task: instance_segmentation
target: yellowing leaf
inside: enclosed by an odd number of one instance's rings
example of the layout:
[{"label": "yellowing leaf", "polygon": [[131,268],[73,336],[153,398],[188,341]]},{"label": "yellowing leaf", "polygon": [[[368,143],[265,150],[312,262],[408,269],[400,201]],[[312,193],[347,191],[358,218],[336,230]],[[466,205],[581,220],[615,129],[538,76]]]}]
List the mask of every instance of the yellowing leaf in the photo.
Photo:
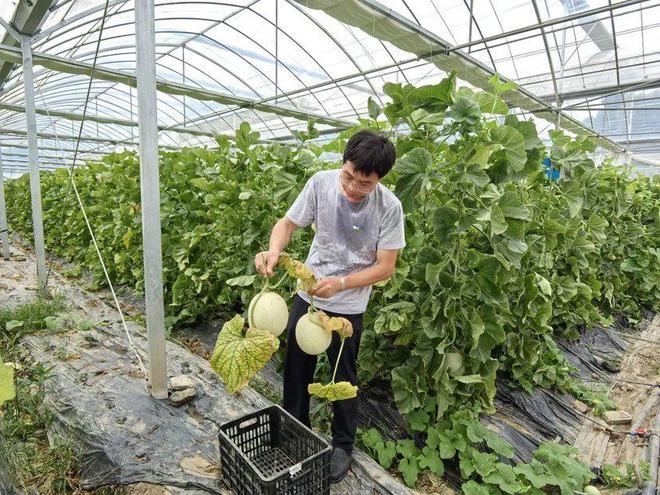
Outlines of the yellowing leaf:
[{"label": "yellowing leaf", "polygon": [[323,312],[319,312],[321,320],[325,329],[329,332],[336,331],[341,338],[348,338],[352,336],[353,332],[353,328],[352,324],[348,319],[341,317],[330,317]]},{"label": "yellowing leaf", "polygon": [[0,363],[0,407],[5,402],[11,400],[15,397],[14,378],[14,368],[12,363]]},{"label": "yellowing leaf", "polygon": [[284,253],[280,254],[279,263],[287,272],[291,276],[299,280],[299,288],[305,292],[308,292],[316,286],[317,282],[316,276],[314,274],[308,267],[301,262],[293,259],[288,255]]},{"label": "yellowing leaf", "polygon": [[308,386],[308,391],[310,395],[314,395],[322,399],[326,399],[330,401],[335,401],[355,398],[357,395],[358,387],[351,384],[350,382],[344,381],[324,385],[317,383],[313,383]]},{"label": "yellowing leaf", "polygon": [[278,348],[279,340],[267,331],[251,328],[243,336],[244,319],[238,315],[231,320],[224,324],[219,334],[211,360],[211,366],[218,374],[231,394],[245,387],[256,373],[261,370]]}]

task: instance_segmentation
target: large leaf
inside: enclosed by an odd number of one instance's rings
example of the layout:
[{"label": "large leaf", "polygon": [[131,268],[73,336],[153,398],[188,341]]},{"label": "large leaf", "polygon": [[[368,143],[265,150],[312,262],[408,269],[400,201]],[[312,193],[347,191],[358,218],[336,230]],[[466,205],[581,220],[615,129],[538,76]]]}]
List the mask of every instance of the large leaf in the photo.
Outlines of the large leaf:
[{"label": "large leaf", "polygon": [[419,458],[419,466],[422,468],[426,468],[438,476],[442,476],[444,473],[444,464],[437,450],[427,446],[423,448],[422,454]]},{"label": "large leaf", "polygon": [[461,93],[455,98],[451,107],[451,116],[454,121],[459,122],[464,122],[468,124],[475,124],[479,119],[481,115],[481,110],[479,104],[472,95],[469,95],[465,93]]},{"label": "large leaf", "polygon": [[424,148],[415,148],[397,160],[395,170],[399,178],[396,185],[396,193],[401,202],[405,212],[413,211],[418,205],[417,197],[422,187],[428,180],[428,173],[432,164],[432,158],[430,153]]},{"label": "large leaf", "polygon": [[243,333],[244,319],[239,314],[224,324],[218,336],[212,357],[210,361],[211,367],[216,371],[227,387],[229,392],[233,393],[245,387],[256,373],[262,369],[279,347],[279,340],[269,332],[252,328]]},{"label": "large leaf", "polygon": [[317,397],[331,401],[336,401],[349,399],[357,397],[358,387],[353,385],[349,382],[345,381],[331,383],[324,385],[317,383],[308,384],[308,393]]},{"label": "large leaf", "polygon": [[498,204],[502,210],[504,217],[522,220],[531,220],[531,212],[522,202],[515,193],[508,191],[501,196],[498,202]]},{"label": "large leaf", "polygon": [[15,397],[14,376],[14,368],[12,363],[4,363],[0,362],[0,406],[2,406],[4,402],[11,400]]},{"label": "large leaf", "polygon": [[569,212],[571,218],[576,217],[582,207],[583,203],[583,194],[582,190],[580,186],[577,182],[572,182],[566,187],[565,187],[562,193],[562,196],[566,202]]},{"label": "large leaf", "polygon": [[510,166],[513,170],[519,171],[523,169],[527,160],[527,156],[525,148],[525,141],[523,136],[517,129],[505,125],[496,128],[491,131],[491,139],[496,143],[500,145],[504,151]]},{"label": "large leaf", "polygon": [[476,101],[478,102],[482,113],[486,113],[504,115],[508,114],[509,108],[503,99],[496,95],[485,92],[478,92],[475,96]]},{"label": "large leaf", "polygon": [[439,83],[435,85],[430,85],[422,86],[412,89],[408,95],[408,103],[415,108],[422,108],[432,113],[443,112],[451,104],[455,81],[454,74],[449,77],[444,79]]},{"label": "large leaf", "polygon": [[391,374],[392,380],[392,388],[396,404],[400,412],[404,414],[409,413],[421,405],[420,399],[421,399],[417,385],[418,376],[413,369],[408,366],[402,366],[392,370]]},{"label": "large leaf", "polygon": [[457,230],[456,224],[459,218],[459,213],[454,208],[447,206],[443,206],[436,209],[433,215],[433,224],[436,237],[442,246],[450,245],[450,235]]},{"label": "large leaf", "polygon": [[491,236],[496,235],[503,234],[507,229],[508,225],[506,222],[503,211],[500,207],[496,205],[492,205],[490,212]]}]

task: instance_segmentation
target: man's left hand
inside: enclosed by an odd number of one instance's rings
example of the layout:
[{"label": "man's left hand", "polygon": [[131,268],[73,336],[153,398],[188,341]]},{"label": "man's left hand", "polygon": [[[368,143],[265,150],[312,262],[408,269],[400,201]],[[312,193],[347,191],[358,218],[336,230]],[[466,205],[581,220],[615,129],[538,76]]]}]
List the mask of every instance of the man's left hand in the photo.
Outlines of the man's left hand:
[{"label": "man's left hand", "polygon": [[340,277],[329,277],[320,280],[316,285],[310,292],[310,295],[321,298],[329,298],[341,290],[340,287]]}]

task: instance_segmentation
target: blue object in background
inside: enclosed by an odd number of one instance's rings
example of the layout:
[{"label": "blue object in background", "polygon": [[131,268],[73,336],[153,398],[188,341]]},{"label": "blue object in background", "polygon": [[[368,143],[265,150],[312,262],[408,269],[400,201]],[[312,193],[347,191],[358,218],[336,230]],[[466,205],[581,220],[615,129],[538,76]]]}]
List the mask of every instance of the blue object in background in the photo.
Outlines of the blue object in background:
[{"label": "blue object in background", "polygon": [[553,167],[551,161],[549,157],[545,157],[542,162],[545,170],[545,174],[547,178],[554,181],[559,180],[560,176],[560,172]]}]

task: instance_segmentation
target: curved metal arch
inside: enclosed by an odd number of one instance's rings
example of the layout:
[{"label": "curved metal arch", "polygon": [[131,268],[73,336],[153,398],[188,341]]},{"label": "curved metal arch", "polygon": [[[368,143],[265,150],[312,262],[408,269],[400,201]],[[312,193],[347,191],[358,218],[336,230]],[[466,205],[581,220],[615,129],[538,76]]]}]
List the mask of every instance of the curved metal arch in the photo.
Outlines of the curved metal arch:
[{"label": "curved metal arch", "polygon": [[[314,60],[325,73],[330,77],[324,69],[322,65],[306,50],[294,39],[285,31],[283,32],[290,40],[310,57],[310,59]],[[228,23],[226,24],[233,29],[241,35],[246,37],[252,41],[255,45],[261,48],[264,52],[269,53],[269,51],[265,49],[262,45],[258,43],[244,32]],[[242,58],[245,62],[250,63],[245,58],[238,54],[233,50],[230,49],[225,45],[209,37],[206,38],[210,39],[224,48],[229,52]],[[259,13],[254,11],[249,7],[255,3],[251,3],[248,7],[241,9],[244,10],[251,10],[253,14],[256,14],[267,22],[273,24],[270,20]],[[263,77],[267,80],[272,81],[269,77],[253,65],[253,64],[249,64],[260,73],[261,73]],[[299,80],[301,79],[297,75],[286,66],[286,64],[282,64],[291,72],[291,74]],[[329,114],[325,108],[322,102],[316,98],[315,98],[327,114]],[[116,24],[110,27],[115,28],[121,27],[125,24]],[[196,38],[196,37],[200,36],[200,33],[195,33],[191,40]],[[347,98],[344,93],[344,96],[351,106],[352,106],[351,100]],[[282,121],[283,125],[284,123],[288,130],[289,128],[286,122]],[[177,19],[174,17],[165,18],[171,20]],[[215,26],[209,26],[206,30],[207,31]],[[182,46],[191,41],[188,40],[181,45]],[[216,61],[210,61],[217,66],[220,65],[214,62]],[[265,121],[264,124],[268,129],[269,127]],[[337,44],[335,39],[331,38],[336,44]],[[88,22],[89,23],[95,22],[93,20]],[[162,57],[168,54],[161,54]],[[258,96],[257,92],[253,90],[256,95]],[[130,11],[130,8],[125,11],[127,12]],[[200,18],[200,20],[208,20],[206,19]],[[356,110],[356,115],[360,115],[359,114]],[[82,58],[82,54],[78,56]],[[339,88],[342,93],[344,91]],[[236,78],[240,81],[242,79]],[[239,12],[235,12],[234,15]],[[167,32],[166,30],[162,32]],[[121,36],[125,37],[126,35]],[[107,42],[107,39],[104,40]],[[50,38],[51,40],[54,38]],[[67,49],[70,50],[70,48]]]},{"label": "curved metal arch", "polygon": [[[358,71],[363,74],[363,70],[352,56],[334,37],[331,33],[307,12],[298,5],[291,2],[290,0],[286,2],[301,13],[328,37],[347,57]],[[367,83],[378,100],[379,103],[382,107],[383,103],[379,91],[376,91],[370,79],[363,75],[364,80]],[[353,109],[357,117],[359,118],[359,113],[352,104],[349,98],[344,95]],[[353,38],[362,46],[358,39],[353,34]],[[337,84],[334,84],[338,89],[341,87]]]},{"label": "curved metal arch", "polygon": [[[254,94],[258,96],[258,92],[253,88],[245,83],[241,78],[234,74],[223,66],[220,65],[216,62],[210,59],[206,56],[188,47],[188,51],[193,51],[194,53],[203,57],[208,60],[214,65],[221,68],[230,74],[238,80],[244,83]],[[211,80],[217,82],[219,86],[226,88],[229,93],[233,95],[235,93],[207,73],[202,71],[200,71],[204,74]],[[85,61],[86,57],[91,56],[91,52],[87,52],[89,53],[80,54],[76,60]],[[111,51],[115,52],[117,48],[115,47],[107,47],[99,51],[99,53]],[[254,67],[249,61],[240,55],[235,53],[233,50],[227,49],[227,51],[243,59],[247,63]],[[173,72],[178,75],[182,75],[182,73],[176,70],[169,67],[165,67],[169,70]],[[258,119],[262,121],[265,126],[269,129],[269,125],[257,114],[254,114],[257,115]],[[111,83],[106,90],[116,86],[118,83]],[[255,70],[263,74],[260,70],[255,67]],[[126,45],[120,48],[128,47],[132,47],[130,45]],[[174,50],[169,52],[169,56],[173,56],[171,54]],[[285,126],[289,129],[288,125],[283,122]],[[161,45],[156,46],[169,46],[167,45],[159,44]],[[213,40],[215,42],[219,44],[224,47],[225,46]],[[157,60],[157,64],[163,66],[158,63],[159,57]],[[196,81],[192,80],[190,81],[194,83]],[[200,84],[199,86],[201,89],[202,87]],[[227,124],[231,126],[227,121]],[[95,98],[98,94],[94,96]],[[282,116],[277,116],[280,118]]]},{"label": "curved metal arch", "polygon": [[[206,55],[199,52],[187,46],[187,50],[209,61],[209,59]],[[215,78],[204,71],[197,69],[201,73],[209,78],[210,80],[218,82],[220,86],[225,87],[222,83],[219,83]],[[259,113],[253,112],[257,117],[266,127],[270,132],[270,127],[267,122],[263,119]],[[259,95],[251,86],[244,82],[244,83],[255,95]],[[238,76],[234,74],[226,68],[222,67],[225,71],[229,73],[234,77],[238,78]],[[238,109],[232,109],[232,113],[238,116]],[[229,127],[233,126],[222,117],[222,121],[226,123]],[[173,56],[170,52],[169,56],[177,60],[181,61],[181,60]],[[200,84],[193,80],[189,80],[194,84],[196,84],[202,87]],[[200,118],[205,118],[196,111],[194,112],[198,114]],[[277,118],[282,119],[283,117],[278,115]],[[189,119],[188,123],[194,122]],[[158,61],[156,65],[160,65]],[[228,104],[227,108],[231,108]],[[204,119],[209,123],[208,119]],[[218,63],[214,65],[219,66]]]},{"label": "curved metal arch", "polygon": [[[318,67],[322,70],[329,79],[333,79],[323,66],[312,54],[286,31],[277,26],[269,19],[258,12],[256,12],[250,8],[248,10],[259,17],[272,26],[280,31],[295,45],[306,55],[315,62]],[[280,64],[290,72],[302,83],[302,81],[284,62],[280,61]],[[324,110],[327,115],[330,115],[321,102],[314,94],[314,98]],[[240,30],[229,24],[226,24],[244,36],[249,39],[247,35]],[[275,55],[258,44],[264,51],[275,59]],[[346,99],[346,96],[340,88],[340,90]],[[289,100],[293,105],[293,101]],[[302,85],[306,87],[306,84]],[[356,112],[358,116],[360,115]],[[332,38],[333,41],[336,41]]]},{"label": "curved metal arch", "polygon": [[[103,29],[104,33],[103,42],[119,38],[125,39],[134,36],[134,33],[129,33],[117,34],[105,36],[105,34],[117,29],[134,26],[134,22],[129,20],[128,21],[109,25],[105,25]],[[57,37],[47,40],[56,44],[56,46],[74,42],[78,40],[88,39],[97,34],[100,30],[100,26],[97,28],[93,28],[86,31],[83,37],[74,32],[71,37],[61,40]],[[76,44],[71,47],[65,47],[59,52],[52,53],[47,50],[49,50],[48,43],[44,43],[38,47],[44,48],[46,53],[57,54],[83,47],[89,44],[96,43],[97,39]],[[164,17],[156,21],[199,21],[212,22],[212,20],[203,18],[179,17]],[[182,31],[156,30],[156,34],[165,33],[196,34],[196,32]],[[133,9],[125,11],[128,13]],[[62,33],[62,36],[69,33]],[[79,27],[81,30],[84,26]]]},{"label": "curved metal arch", "polygon": [[[185,45],[187,45],[197,38],[205,38],[214,43],[233,55],[239,58],[252,67],[266,80],[274,84],[274,81],[266,74],[258,68],[245,57],[224,44],[203,33],[189,33],[185,31],[180,31],[158,30],[157,34],[167,33],[176,34],[189,34],[193,35],[190,40],[185,41]],[[251,37],[239,29],[225,21],[226,26],[232,29],[240,35],[246,38],[268,55],[275,57],[270,51]],[[218,63],[214,60],[204,57],[213,64],[221,68],[233,76],[236,80],[244,83],[246,87],[250,88],[256,97],[261,98],[261,95],[249,85],[245,84],[244,80],[229,70],[223,65]],[[312,60],[316,63],[323,72],[331,79],[331,77],[319,62],[299,43],[285,32],[282,32],[302,51]],[[295,78],[304,86],[303,82],[297,74],[284,63],[280,62],[290,73]],[[67,48],[60,51],[53,52],[52,54],[58,56],[68,55],[71,48]],[[117,36],[104,37],[103,41],[107,42],[117,38],[125,39],[127,35],[119,35]],[[179,47],[183,47],[184,43],[180,45],[175,45],[174,50],[164,54],[160,54],[158,60],[163,57],[168,56]],[[259,13],[247,8],[254,14],[260,17],[265,21],[272,24],[270,20],[263,16]],[[97,41],[89,41],[81,44],[76,47],[80,49]],[[100,50],[99,53],[111,51],[116,52],[116,47],[111,47]],[[317,98],[315,98],[320,107],[329,115],[322,102]],[[166,20],[185,20],[187,18],[171,17]],[[130,23],[112,25],[115,28],[130,25]],[[84,61],[83,54],[76,59]],[[169,45],[160,43],[156,47]],[[235,93],[227,88],[230,93],[235,94]],[[343,91],[338,85],[338,90]],[[89,33],[90,35],[99,30]],[[357,110],[355,115],[359,116]],[[187,49],[192,50],[188,45]]]},{"label": "curved metal arch", "polygon": [[[97,92],[94,96],[95,98],[103,94],[112,89],[116,89],[117,91],[122,92],[120,88],[121,85],[118,85],[114,83],[109,83],[105,82],[104,85],[108,84],[107,87]],[[39,79],[40,82],[49,77],[49,73],[55,72],[48,69],[43,69],[38,76],[42,79]],[[178,113],[178,110],[170,105],[169,103],[161,98],[159,100],[170,108],[174,111]],[[56,73],[61,76],[58,81],[66,81],[66,79],[72,77],[67,74],[63,75]],[[207,103],[202,100],[199,101],[210,109],[211,108]],[[11,89],[16,89],[16,91],[20,91],[20,86],[16,84],[16,87]],[[172,117],[171,115],[168,115],[175,123],[177,119]],[[194,114],[199,112],[193,109]],[[64,84],[69,84],[71,83],[62,83]]]},{"label": "curved metal arch", "polygon": [[[65,119],[57,117],[51,117],[51,126]],[[130,129],[130,127],[124,126],[121,124],[105,124],[108,125],[115,126],[126,129]],[[47,93],[51,93],[60,89],[56,87],[57,88],[50,88],[46,90]],[[105,133],[108,129],[114,129],[116,135],[119,131],[112,127],[103,127]],[[112,95],[105,95],[110,97],[115,98],[121,102],[121,103],[125,103],[125,101]],[[174,111],[178,111],[166,102],[160,102],[163,103]],[[175,118],[169,115],[167,111],[163,112],[170,117],[172,121],[177,122]],[[37,91],[40,95],[45,93],[40,87]],[[116,139],[113,137],[113,133],[107,132],[110,139]],[[78,96],[83,96],[82,92],[75,95]],[[121,139],[124,139],[125,135],[120,135]],[[75,109],[80,107],[79,104]],[[67,110],[71,108],[67,107]],[[175,141],[174,144],[178,144]]]},{"label": "curved metal arch", "polygon": [[[223,4],[224,5],[231,5],[237,7],[237,10],[224,18],[222,21],[214,23],[214,26],[208,26],[204,31],[211,29],[221,23],[226,21],[228,19],[237,14],[245,9],[245,6],[242,6],[234,4]],[[170,54],[180,46],[184,46],[183,44],[175,46],[172,50],[164,54],[160,54],[157,60],[161,58]],[[202,3],[212,5],[217,5],[218,2],[194,2],[197,3]],[[81,24],[82,27],[86,24],[91,24],[96,21],[93,19]],[[181,3],[190,3],[188,2],[170,2],[166,5],[171,5]],[[258,117],[263,122],[266,128],[270,129],[267,123],[257,115]],[[125,12],[127,13],[135,9],[131,5]],[[256,0],[250,3],[248,7],[255,4],[255,3],[260,0]],[[193,39],[200,34],[198,33],[190,33],[193,34]],[[125,24],[118,24],[111,27],[120,27]],[[224,119],[222,119],[230,128],[232,126]],[[64,27],[67,23],[60,23],[60,27]],[[97,12],[102,9],[96,9],[90,9]],[[116,2],[119,4],[124,4],[128,2]],[[86,17],[82,15],[78,17],[81,19]],[[50,32],[55,32],[55,29],[50,29]],[[218,86],[225,87],[220,82]],[[199,19],[202,20],[207,20],[212,21],[212,19]],[[227,88],[226,88],[230,93],[234,93]],[[239,78],[236,78],[240,81],[243,81]],[[198,112],[194,112],[201,116]],[[257,95],[256,91],[252,90]],[[126,35],[122,36],[126,38]],[[54,37],[48,39],[52,39],[56,37]],[[232,53],[234,51],[230,50]],[[215,78],[211,78],[212,80]],[[209,105],[209,109],[211,109],[210,107]],[[93,12],[88,12],[91,13]],[[162,46],[164,45],[159,45]],[[219,64],[214,64],[217,65]]]},{"label": "curved metal arch", "polygon": [[[311,59],[315,61],[319,67],[323,70],[329,78],[329,80],[319,84],[326,85],[335,85],[342,94],[349,105],[353,110],[356,116],[359,117],[360,115],[353,105],[350,99],[346,95],[338,84],[323,67],[308,51],[304,49],[300,43],[289,35],[286,31],[282,30],[283,33]],[[310,20],[329,37],[329,39],[343,51],[358,70],[360,71],[357,76],[365,74],[364,73],[352,58],[335,38],[321,26],[320,26],[316,20],[310,17],[306,12],[302,11],[295,5],[288,2],[297,9]],[[291,101],[291,103],[295,105],[289,96],[292,92],[288,92],[283,94],[276,94],[267,98],[263,98],[258,102],[266,102],[285,97]],[[253,9],[248,9],[272,25],[275,26],[271,20],[252,10]],[[321,108],[325,109],[316,95],[311,90],[308,94],[321,104]],[[226,115],[231,109],[214,113],[213,116],[221,116]],[[310,87],[304,84],[302,85],[305,87],[294,91],[299,91],[304,92]],[[285,67],[302,83],[302,82],[283,62],[279,62]],[[228,25],[236,30],[241,34],[246,35],[241,31],[236,29],[228,24]],[[381,102],[380,97],[377,92],[374,91]],[[329,112],[325,112],[329,115]]]},{"label": "curved metal arch", "polygon": [[[100,4],[87,10],[70,17],[65,16],[60,22],[42,31],[34,36],[35,41],[42,41],[49,36],[54,33],[77,21],[96,13],[104,10],[104,4]],[[156,6],[184,4],[188,6],[196,4],[217,5],[232,6],[237,8],[237,13],[243,10],[245,6],[227,2],[195,1],[186,2],[178,1],[173,1],[160,4]],[[136,0],[109,0],[108,8],[119,5],[120,7]],[[91,23],[95,20],[100,20],[101,16],[97,18],[93,18],[86,23]],[[261,0],[255,0],[252,4],[256,3]],[[83,26],[85,23],[81,23],[79,27]],[[133,6],[128,10],[134,10]]]},{"label": "curved metal arch", "polygon": [[[468,0],[463,0],[464,5],[468,11],[468,14],[470,18],[470,23],[474,22],[474,24],[482,39],[483,37],[483,33],[479,24],[474,14],[473,10],[468,6]],[[493,66],[493,69],[497,71],[497,68],[491,52],[486,42],[484,45],[487,50],[488,56]],[[498,16],[496,17],[502,29],[501,23]],[[492,1],[489,0],[491,5],[492,7]]]}]

